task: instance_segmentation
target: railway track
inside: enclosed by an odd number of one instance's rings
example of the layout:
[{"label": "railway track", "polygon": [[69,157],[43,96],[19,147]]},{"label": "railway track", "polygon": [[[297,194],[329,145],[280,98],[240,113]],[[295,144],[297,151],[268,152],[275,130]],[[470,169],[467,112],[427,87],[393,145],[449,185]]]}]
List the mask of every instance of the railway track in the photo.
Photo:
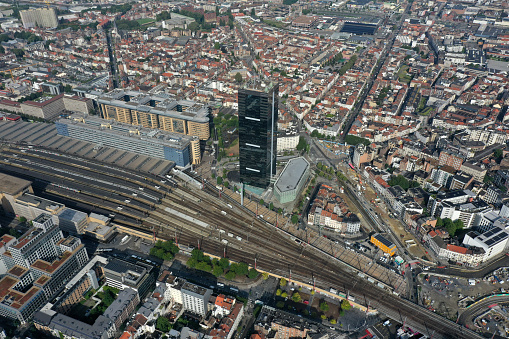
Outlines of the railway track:
[{"label": "railway track", "polygon": [[[181,187],[175,192],[168,186],[153,178],[141,182],[138,174],[132,173],[134,179],[130,179],[129,172],[123,171],[123,179],[118,178],[118,173],[113,170],[111,175],[90,170],[100,180],[107,178],[122,180],[123,195],[105,195],[102,201],[118,204],[118,196],[126,197],[131,191],[140,193],[139,187],[144,188],[144,196],[138,203],[147,205],[147,211],[142,220],[133,220],[130,212],[118,211],[114,212],[127,218],[114,221],[149,234],[155,231],[158,237],[165,239],[176,239],[178,243],[198,247],[206,252],[220,256],[225,255],[232,260],[245,262],[266,271],[290,278],[297,276],[306,283],[314,280],[325,289],[334,288],[348,292],[356,297],[357,301],[378,309],[395,319],[403,322],[434,338],[479,338],[476,334],[429,311],[379,288],[357,276],[355,272],[335,258],[311,246],[304,246],[291,240],[285,232],[272,226],[237,207],[230,208],[227,202],[217,198],[212,190],[207,189],[202,191]],[[97,187],[89,182],[91,175],[72,176],[74,180],[69,180],[61,175],[38,166],[35,162],[40,161],[49,166],[53,162],[55,167],[65,168],[68,172],[87,171],[79,161],[75,167],[72,161],[65,163],[54,161],[49,157],[43,156],[30,163],[19,159],[36,158],[22,152],[15,157],[5,149],[0,155],[9,154],[12,162],[6,162],[0,157],[0,168],[33,179],[50,181],[65,181],[68,186],[80,187],[85,191],[103,190],[113,194],[109,187]],[[167,213],[166,206],[210,226],[208,227],[199,226],[182,215]],[[84,194],[71,194],[61,198],[79,201],[86,205]],[[90,203],[98,200],[93,191],[88,197]],[[154,196],[158,201],[152,205],[149,196]],[[156,182],[164,192],[153,188]],[[222,243],[224,239],[228,240],[228,244]]]}]

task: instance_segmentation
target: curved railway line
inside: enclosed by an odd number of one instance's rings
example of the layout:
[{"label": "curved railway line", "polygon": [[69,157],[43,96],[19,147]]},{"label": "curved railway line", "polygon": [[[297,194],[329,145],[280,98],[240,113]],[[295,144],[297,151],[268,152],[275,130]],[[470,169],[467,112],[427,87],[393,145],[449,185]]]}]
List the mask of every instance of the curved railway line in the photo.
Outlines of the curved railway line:
[{"label": "curved railway line", "polygon": [[[44,194],[54,197],[67,205],[69,201],[115,214],[114,221],[151,235],[153,231],[161,239],[175,239],[178,243],[198,247],[206,252],[220,256],[224,254],[232,260],[245,262],[269,272],[307,283],[314,281],[319,286],[325,289],[333,288],[348,292],[356,297],[356,301],[377,309],[390,316],[434,338],[481,338],[477,334],[372,284],[356,275],[355,271],[330,255],[311,246],[293,241],[287,233],[247,213],[236,205],[229,207],[230,202],[216,198],[217,192],[208,187],[202,190],[183,187],[173,188],[160,178],[141,176],[137,173],[114,168],[87,160],[54,152],[44,153],[35,149],[4,148],[0,153],[0,170],[36,181],[33,185]],[[119,202],[127,200],[131,203],[124,203],[122,209],[118,209]],[[201,223],[194,223],[191,218],[198,219]],[[64,187],[53,186],[49,183],[56,183]],[[170,212],[164,209],[170,207]],[[221,241],[227,239],[227,244]]]}]

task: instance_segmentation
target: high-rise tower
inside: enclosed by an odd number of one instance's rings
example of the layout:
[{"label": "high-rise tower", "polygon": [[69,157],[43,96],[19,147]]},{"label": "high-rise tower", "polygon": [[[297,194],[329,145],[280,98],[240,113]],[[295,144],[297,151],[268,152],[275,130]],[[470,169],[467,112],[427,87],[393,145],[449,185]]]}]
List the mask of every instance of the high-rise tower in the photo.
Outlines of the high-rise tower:
[{"label": "high-rise tower", "polygon": [[261,81],[249,81],[238,93],[239,131],[239,144],[240,178],[241,182],[255,187],[266,188],[270,183],[271,177],[276,174],[277,133],[278,109],[278,84],[272,83],[265,83]]}]

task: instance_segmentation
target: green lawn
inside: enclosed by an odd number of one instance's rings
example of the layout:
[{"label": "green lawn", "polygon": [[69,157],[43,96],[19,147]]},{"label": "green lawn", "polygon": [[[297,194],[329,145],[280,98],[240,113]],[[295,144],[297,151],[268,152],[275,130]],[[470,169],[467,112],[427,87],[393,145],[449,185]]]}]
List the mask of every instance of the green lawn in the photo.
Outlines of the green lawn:
[{"label": "green lawn", "polygon": [[155,22],[155,20],[151,18],[145,18],[136,20],[140,25],[144,25],[152,22]]},{"label": "green lawn", "polygon": [[407,84],[411,82],[412,77],[408,74],[407,73],[409,67],[406,65],[402,65],[397,74],[399,81]]}]

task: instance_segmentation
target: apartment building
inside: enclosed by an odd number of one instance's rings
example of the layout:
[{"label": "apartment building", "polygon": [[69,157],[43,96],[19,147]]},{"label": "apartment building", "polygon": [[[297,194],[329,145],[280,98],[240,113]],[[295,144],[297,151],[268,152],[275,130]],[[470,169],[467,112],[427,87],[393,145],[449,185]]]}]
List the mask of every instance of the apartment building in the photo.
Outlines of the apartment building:
[{"label": "apartment building", "polygon": [[183,305],[185,309],[201,316],[205,316],[208,310],[208,305],[209,299],[212,293],[212,290],[187,282],[181,287],[182,295]]},{"label": "apartment building", "polygon": [[57,293],[67,281],[75,275],[89,260],[84,246],[78,238],[71,237],[63,238],[62,232],[54,222],[54,217],[42,214],[33,220],[33,227],[18,239],[5,246],[6,247],[0,258],[8,270],[6,275],[0,281],[0,315],[12,319],[16,319],[23,323],[28,322],[33,314],[42,306],[44,302]]},{"label": "apartment building", "polygon": [[45,100],[41,98],[37,101],[26,101],[21,104],[21,109],[23,113],[27,115],[45,119],[50,120],[60,115],[64,111],[65,107],[63,100],[64,94],[60,94],[52,98]]},{"label": "apartment building", "polygon": [[58,24],[57,16],[55,10],[52,8],[40,8],[36,9],[32,9],[24,10],[20,11],[21,20],[25,29],[36,28],[36,27],[45,28],[57,28]]}]

